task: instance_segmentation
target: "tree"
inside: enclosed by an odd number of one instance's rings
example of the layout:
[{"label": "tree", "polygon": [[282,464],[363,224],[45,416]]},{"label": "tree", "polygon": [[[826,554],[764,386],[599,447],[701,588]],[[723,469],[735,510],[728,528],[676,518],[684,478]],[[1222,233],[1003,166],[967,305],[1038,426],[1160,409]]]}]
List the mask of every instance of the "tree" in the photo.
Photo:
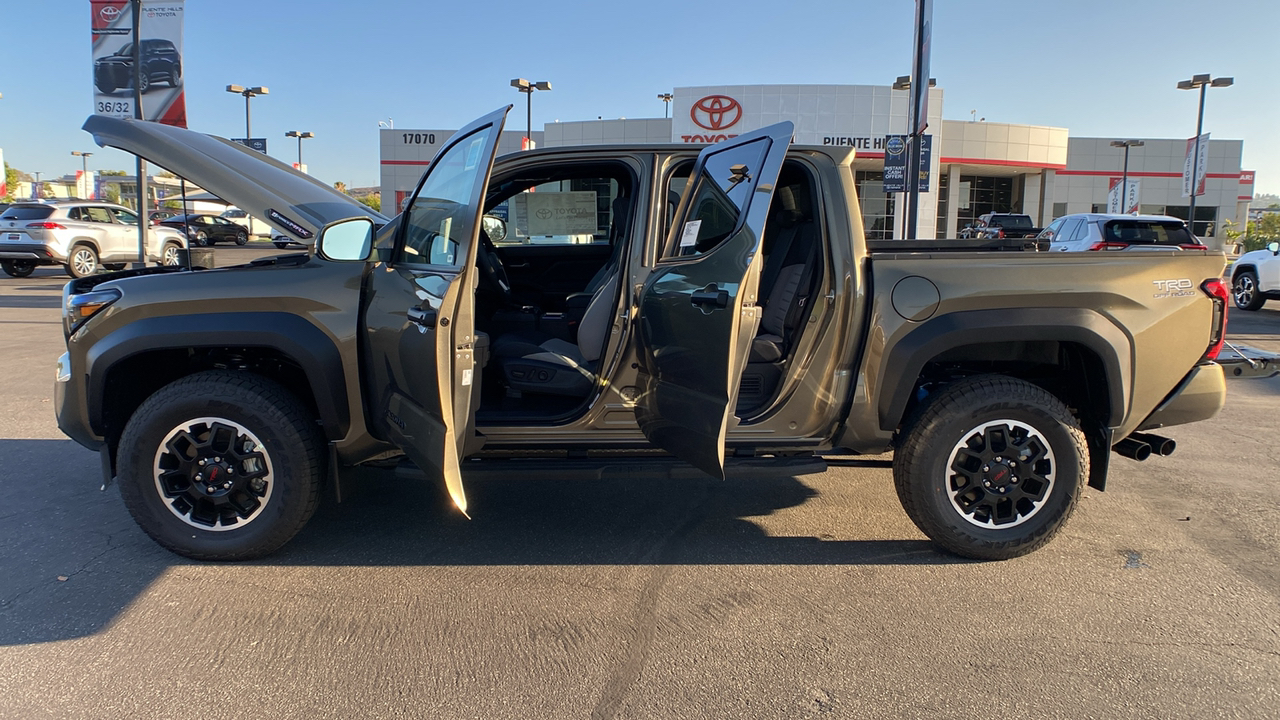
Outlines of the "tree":
[{"label": "tree", "polygon": [[124,171],[120,170],[101,170],[97,172],[101,176],[125,176],[129,174]]},{"label": "tree", "polygon": [[17,188],[17,183],[21,181],[22,172],[14,169],[6,162],[4,163],[5,181],[7,188],[7,194],[1,200],[10,201],[13,199],[13,194]]},{"label": "tree", "polygon": [[372,193],[356,198],[362,203],[374,210],[380,212],[381,210],[381,200],[380,193]]},{"label": "tree", "polygon": [[347,189],[345,182],[339,181],[334,182],[334,188],[340,192],[344,194],[348,194]]}]

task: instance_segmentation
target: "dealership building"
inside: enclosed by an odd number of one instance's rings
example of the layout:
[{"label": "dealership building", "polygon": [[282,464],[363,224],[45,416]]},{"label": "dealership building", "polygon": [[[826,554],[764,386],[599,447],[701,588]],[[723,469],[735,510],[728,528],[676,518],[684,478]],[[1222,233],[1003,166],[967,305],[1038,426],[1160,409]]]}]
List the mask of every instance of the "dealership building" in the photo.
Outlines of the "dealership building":
[{"label": "dealership building", "polygon": [[[1182,196],[1184,163],[1189,148],[1187,139],[1071,137],[1069,128],[943,119],[944,89],[930,88],[927,134],[932,136],[929,163],[929,191],[921,195],[917,229],[918,237],[956,237],[960,229],[986,212],[1028,213],[1039,227],[1066,213],[1106,212],[1109,192],[1120,183],[1125,149],[1111,146],[1112,140],[1143,140],[1143,145],[1130,147],[1128,162],[1129,191],[1139,212],[1187,218],[1190,199]],[[795,123],[795,144],[854,148],[855,177],[868,237],[879,239],[903,237],[903,195],[883,192],[886,135],[907,133],[909,92],[885,86],[853,85],[735,85],[675,88],[671,102],[671,118],[596,120],[548,123],[531,134],[537,147],[601,144],[670,143],[705,145],[787,119]],[[1242,140],[1209,141],[1203,192],[1197,199],[1195,232],[1203,237],[1217,237],[1224,222],[1243,224],[1253,192],[1254,172],[1241,170]],[[380,130],[381,189],[384,200],[394,198],[398,208],[453,130],[408,130],[396,128]],[[524,132],[507,129],[498,152],[519,151]]]}]

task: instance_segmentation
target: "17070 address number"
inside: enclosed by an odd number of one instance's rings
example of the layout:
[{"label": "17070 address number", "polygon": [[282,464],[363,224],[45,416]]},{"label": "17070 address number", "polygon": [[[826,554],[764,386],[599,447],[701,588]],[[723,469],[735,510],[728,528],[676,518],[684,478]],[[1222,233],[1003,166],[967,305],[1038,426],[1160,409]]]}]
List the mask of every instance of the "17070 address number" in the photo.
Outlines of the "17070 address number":
[{"label": "17070 address number", "polygon": [[131,113],[131,102],[123,101],[98,101],[96,113]]}]

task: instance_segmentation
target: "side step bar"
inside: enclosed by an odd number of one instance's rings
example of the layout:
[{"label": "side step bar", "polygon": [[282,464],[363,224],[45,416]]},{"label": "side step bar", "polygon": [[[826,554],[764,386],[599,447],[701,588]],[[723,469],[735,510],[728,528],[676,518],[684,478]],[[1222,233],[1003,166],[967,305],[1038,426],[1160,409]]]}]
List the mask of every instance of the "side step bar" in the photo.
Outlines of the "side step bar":
[{"label": "side step bar", "polygon": [[[631,479],[635,480],[696,479],[708,477],[705,473],[681,461],[667,457],[632,457],[562,458],[492,458],[470,459],[462,463],[464,479],[525,480],[604,480]],[[748,480],[816,474],[827,471],[826,459],[814,456],[776,457],[726,458],[726,475],[731,480]],[[406,459],[396,467],[396,476],[406,479],[426,479],[427,475]]]}]

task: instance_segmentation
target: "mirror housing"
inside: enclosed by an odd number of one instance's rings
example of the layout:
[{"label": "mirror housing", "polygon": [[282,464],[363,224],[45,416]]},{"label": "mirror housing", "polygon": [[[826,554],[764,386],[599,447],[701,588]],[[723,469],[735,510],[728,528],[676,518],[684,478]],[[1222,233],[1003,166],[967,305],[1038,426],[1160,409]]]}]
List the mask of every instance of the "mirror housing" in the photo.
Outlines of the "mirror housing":
[{"label": "mirror housing", "polygon": [[372,248],[374,226],[373,219],[366,217],[352,217],[329,224],[322,229],[316,241],[317,252],[325,259],[336,261],[366,261]]}]

